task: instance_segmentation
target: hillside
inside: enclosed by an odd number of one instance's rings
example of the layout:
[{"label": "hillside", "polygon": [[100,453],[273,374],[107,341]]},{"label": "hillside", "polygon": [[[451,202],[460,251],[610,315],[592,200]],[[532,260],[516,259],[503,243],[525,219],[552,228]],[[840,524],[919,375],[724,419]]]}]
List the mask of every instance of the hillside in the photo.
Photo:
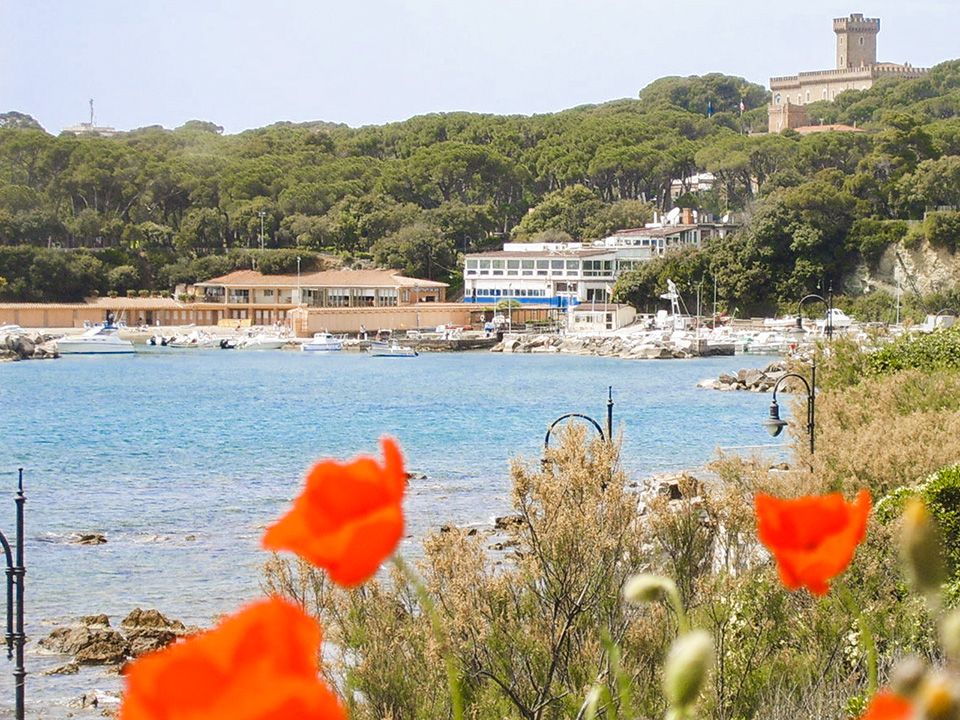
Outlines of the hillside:
[{"label": "hillside", "polygon": [[[715,75],[657,80],[632,99],[530,117],[457,113],[428,115],[389,125],[354,128],[327,123],[279,124],[226,137],[213,123],[194,121],[172,131],[152,126],[109,138],[49,135],[22,113],[0,114],[0,279],[0,300],[76,299],[90,292],[163,289],[255,262],[262,235],[265,249],[294,248],[313,262],[312,251],[338,255],[347,264],[363,258],[418,276],[458,281],[458,253],[540,236],[590,238],[646,221],[654,210],[669,209],[669,181],[704,169],[718,176],[715,191],[681,200],[711,213],[743,209],[750,222],[735,239],[684,260],[689,267],[681,282],[716,276],[721,297],[729,306],[764,306],[825,280],[842,279],[863,259],[875,262],[887,244],[902,240],[909,220],[921,220],[927,208],[960,204],[960,60],[937,66],[926,79],[883,81],[869,91],[844,93],[832,106],[812,106],[811,117],[856,124],[865,132],[803,136],[746,134],[766,125],[766,91],[739,78]],[[918,230],[935,246],[954,249],[956,214],[947,211]],[[272,260],[283,267],[296,257],[296,251]],[[641,304],[643,291],[625,294]]]}]

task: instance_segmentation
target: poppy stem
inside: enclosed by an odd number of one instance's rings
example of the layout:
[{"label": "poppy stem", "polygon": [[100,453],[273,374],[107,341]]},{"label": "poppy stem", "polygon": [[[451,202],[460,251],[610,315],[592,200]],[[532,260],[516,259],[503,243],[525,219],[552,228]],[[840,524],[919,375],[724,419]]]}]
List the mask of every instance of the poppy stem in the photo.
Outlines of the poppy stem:
[{"label": "poppy stem", "polygon": [[432,633],[436,641],[444,650],[444,660],[447,679],[448,691],[451,699],[453,720],[463,720],[464,714],[462,690],[456,660],[449,649],[449,644],[443,630],[443,623],[434,603],[423,581],[411,567],[398,555],[394,555],[393,560],[394,565],[413,587],[423,610],[430,619]]},{"label": "poppy stem", "polygon": [[690,628],[689,623],[679,591],[675,583],[671,582],[666,589],[666,594],[671,605],[676,613],[677,617],[679,634],[683,634],[689,631]]},{"label": "poppy stem", "polygon": [[837,584],[841,601],[856,618],[860,629],[860,643],[865,652],[867,660],[868,682],[868,691],[871,696],[877,693],[878,687],[878,663],[875,639],[868,622],[861,610],[860,606],[853,597],[848,587],[844,584]]}]

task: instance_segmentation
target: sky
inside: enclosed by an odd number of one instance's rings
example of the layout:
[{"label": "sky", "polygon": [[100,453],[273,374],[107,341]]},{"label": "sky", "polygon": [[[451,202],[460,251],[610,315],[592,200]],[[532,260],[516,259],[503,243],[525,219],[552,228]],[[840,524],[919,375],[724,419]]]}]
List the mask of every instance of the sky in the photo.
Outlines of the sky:
[{"label": "sky", "polygon": [[192,119],[212,121],[232,133],[281,121],[330,121],[356,126],[402,120],[418,114],[461,110],[502,114],[534,114],[631,96],[658,77],[723,72],[766,85],[769,77],[834,67],[834,40],[831,19],[857,12],[880,19],[879,60],[928,66],[960,56],[955,0],[875,0],[863,5],[824,0],[785,3],[751,0],[405,0],[0,0],[0,111],[15,110],[33,115],[52,134],[88,118],[88,99],[95,98],[96,123],[124,130],[158,124],[172,128]]}]

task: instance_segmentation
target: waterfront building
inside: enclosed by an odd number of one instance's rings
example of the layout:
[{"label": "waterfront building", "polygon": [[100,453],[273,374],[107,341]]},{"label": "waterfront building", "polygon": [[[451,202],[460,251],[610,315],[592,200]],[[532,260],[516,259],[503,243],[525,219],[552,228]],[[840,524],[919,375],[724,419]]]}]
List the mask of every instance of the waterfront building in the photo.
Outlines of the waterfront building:
[{"label": "waterfront building", "polygon": [[464,259],[464,303],[494,304],[506,300],[518,303],[563,307],[588,302],[609,302],[614,282],[621,273],[633,269],[639,264],[682,248],[699,247],[707,239],[723,237],[738,226],[728,222],[700,222],[696,211],[675,208],[660,221],[643,227],[621,230],[606,238],[589,242],[553,243],[506,243],[502,250],[469,254]]},{"label": "waterfront building", "polygon": [[768,110],[769,132],[777,133],[787,129],[797,129],[810,126],[810,119],[805,106],[815,101],[832,101],[845,90],[867,90],[878,80],[885,77],[918,78],[926,74],[928,69],[914,67],[908,63],[877,62],[877,36],[880,30],[880,18],[866,18],[858,12],[847,17],[833,19],[833,29],[836,35],[836,69],[803,72],[790,76],[773,77],[770,81],[771,103]]},{"label": "waterfront building", "polygon": [[571,319],[568,327],[572,332],[581,333],[599,333],[617,330],[631,324],[635,319],[637,314],[634,307],[624,304],[602,303],[586,303],[570,309]]}]

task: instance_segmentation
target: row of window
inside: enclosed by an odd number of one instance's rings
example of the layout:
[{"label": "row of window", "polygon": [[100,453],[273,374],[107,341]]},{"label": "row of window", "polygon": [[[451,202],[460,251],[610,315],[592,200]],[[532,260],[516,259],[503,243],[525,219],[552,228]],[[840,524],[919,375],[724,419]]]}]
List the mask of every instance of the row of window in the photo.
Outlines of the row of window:
[{"label": "row of window", "polygon": [[486,288],[476,289],[472,291],[473,297],[481,296],[482,297],[547,297],[546,289],[532,289],[520,288],[516,289],[510,288]]}]

